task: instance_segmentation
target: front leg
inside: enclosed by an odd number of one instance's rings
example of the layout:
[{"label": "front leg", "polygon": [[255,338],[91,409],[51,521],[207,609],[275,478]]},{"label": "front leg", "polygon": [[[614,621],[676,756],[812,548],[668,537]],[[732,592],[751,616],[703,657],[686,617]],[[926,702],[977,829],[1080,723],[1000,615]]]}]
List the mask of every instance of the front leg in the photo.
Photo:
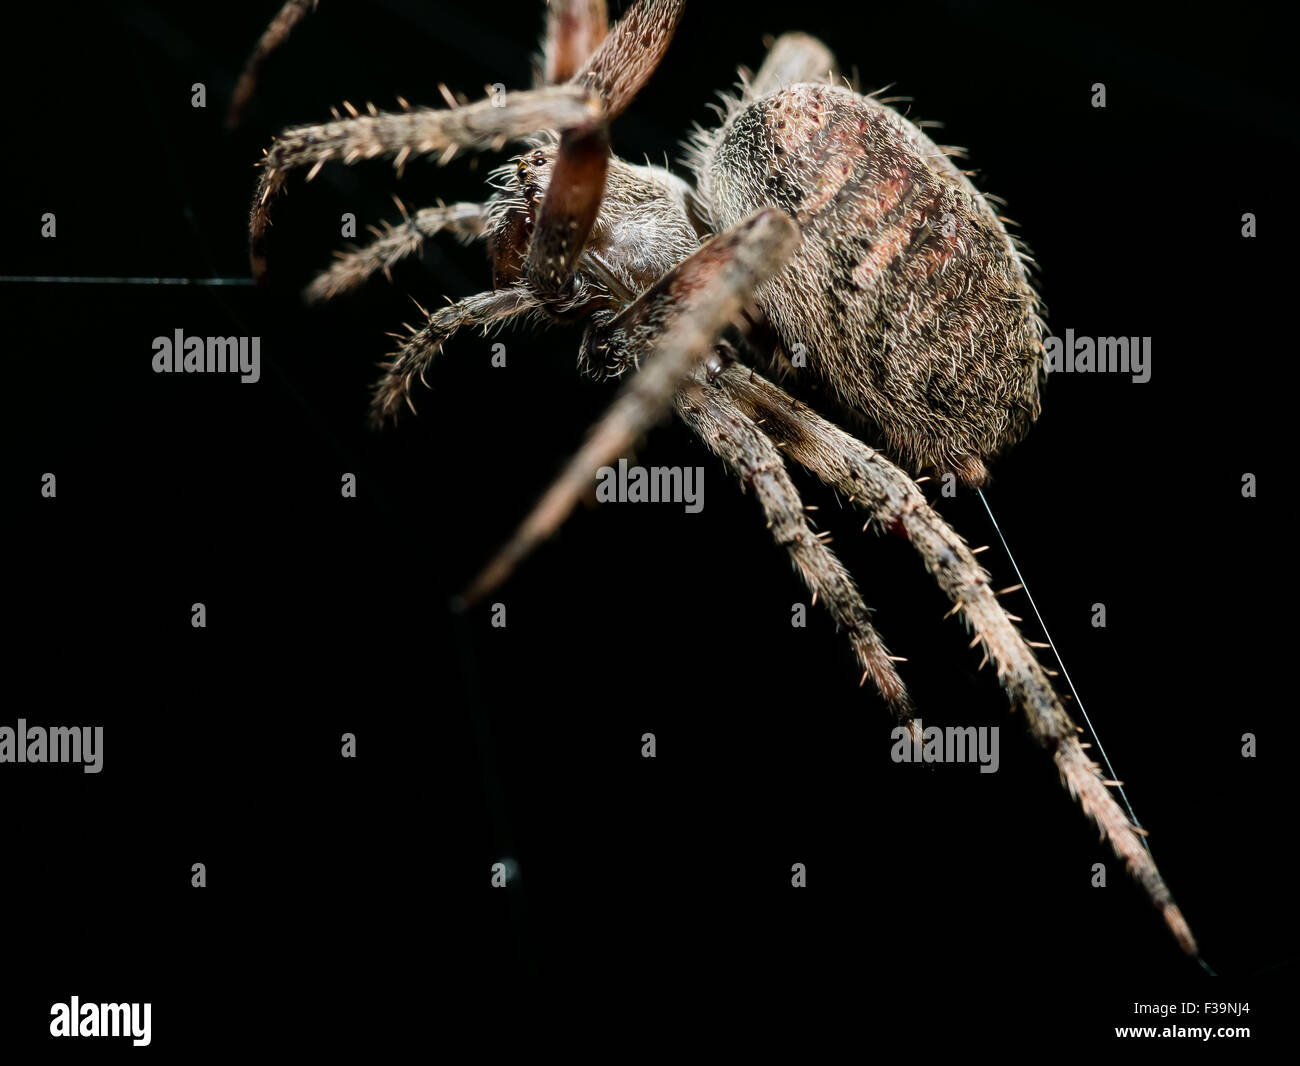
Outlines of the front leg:
[{"label": "front leg", "polygon": [[784,266],[800,238],[796,225],[781,211],[767,207],[710,241],[653,285],[608,325],[607,343],[624,353],[627,362],[641,367],[622,390],[587,439],[511,538],[460,598],[461,607],[476,602],[506,579],[516,565],[563,522],[579,499],[591,488],[596,471],[624,452],[636,439],[669,410],[676,392],[699,363],[709,356],[723,331],[738,319],[757,286]]},{"label": "front leg", "polygon": [[562,134],[554,168],[538,217],[525,262],[525,276],[530,289],[547,299],[559,299],[572,281],[575,270],[597,216],[603,196],[609,157],[608,131],[603,119],[597,119]]},{"label": "front leg", "polygon": [[605,39],[609,30],[607,6],[605,0],[549,0],[547,8],[547,25],[543,44],[542,65],[538,75],[543,84],[557,84],[567,81],[578,72]]},{"label": "front leg", "polygon": [[241,124],[244,114],[254,94],[259,76],[270,55],[283,44],[295,27],[317,6],[318,0],[285,0],[284,4],[262,35],[248,59],[236,85],[226,119],[227,128],[236,129]]},{"label": "front leg", "polygon": [[546,65],[556,79],[575,64],[579,38],[603,38],[567,84],[589,90],[602,102],[602,113],[579,125],[553,128],[563,129],[555,168],[542,204],[526,260],[525,273],[530,287],[544,298],[557,299],[567,290],[600,208],[609,158],[608,122],[621,114],[661,61],[683,12],[684,0],[643,0],[627,12],[605,37],[603,30],[604,4],[567,0],[551,5]]},{"label": "front leg", "polygon": [[400,168],[411,155],[438,153],[438,163],[446,163],[460,150],[486,151],[498,149],[508,142],[529,137],[544,129],[588,128],[602,119],[602,105],[599,96],[579,86],[561,86],[507,94],[504,103],[493,99],[453,109],[420,108],[400,113],[351,111],[351,116],[323,124],[292,127],[279,135],[268,150],[262,166],[250,217],[250,256],[254,276],[261,280],[266,272],[265,245],[272,203],[292,171],[307,167],[309,179],[330,160],[346,164],[387,156]]}]

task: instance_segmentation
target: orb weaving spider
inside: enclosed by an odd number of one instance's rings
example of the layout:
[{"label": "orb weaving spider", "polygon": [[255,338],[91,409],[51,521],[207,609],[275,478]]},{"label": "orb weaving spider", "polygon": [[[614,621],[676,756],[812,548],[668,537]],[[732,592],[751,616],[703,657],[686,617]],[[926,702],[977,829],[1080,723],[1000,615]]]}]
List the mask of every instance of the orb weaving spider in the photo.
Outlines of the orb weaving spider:
[{"label": "orb weaving spider", "polygon": [[[1000,683],[1056,766],[1066,788],[1102,832],[1190,956],[1197,944],[1150,854],[1088,754],[1048,677],[963,539],[934,511],[906,470],[950,475],[971,488],[985,483],[987,462],[1021,439],[1037,416],[1044,369],[1043,325],[1021,248],[951,155],[898,112],[842,81],[830,50],[809,35],[787,34],[774,41],[756,75],[745,74],[712,129],[696,129],[687,149],[694,185],[658,166],[628,164],[609,151],[608,124],[624,111],[664,57],[685,0],[639,0],[610,28],[604,0],[551,0],[536,87],[467,104],[443,89],[448,108],[348,109],[329,123],[287,128],[266,151],[249,223],[253,272],[263,278],[271,204],[292,170],[389,156],[399,170],[410,155],[499,150],[511,141],[527,141],[528,151],[493,172],[487,201],[421,209],[340,258],[307,288],[309,300],[333,299],[408,256],[439,231],[488,242],[493,288],[433,312],[404,339],[374,390],[371,415],[379,424],[394,418],[443,345],[464,326],[486,328],[527,317],[586,321],[578,367],[591,377],[628,379],[606,413],[512,538],[471,584],[462,600],[470,604],[500,584],[526,555],[559,526],[605,466],[671,409],[758,499],[771,532],[814,597],[847,635],[859,666],[909,730],[916,723],[903,681],[850,574],[810,525],[785,461],[793,460],[913,547],[996,668]],[[834,401],[875,428],[890,454],[864,444],[746,365],[746,356],[820,384]],[[232,117],[246,104],[258,66],[309,8],[310,0],[289,0],[258,46],[236,93]]]}]

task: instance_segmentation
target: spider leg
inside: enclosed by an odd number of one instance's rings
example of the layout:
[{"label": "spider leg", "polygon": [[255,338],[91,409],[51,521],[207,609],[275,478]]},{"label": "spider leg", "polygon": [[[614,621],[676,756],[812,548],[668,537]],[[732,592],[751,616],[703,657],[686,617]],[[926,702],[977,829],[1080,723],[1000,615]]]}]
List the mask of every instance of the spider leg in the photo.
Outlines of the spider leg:
[{"label": "spider leg", "polygon": [[547,24],[543,47],[543,58],[540,78],[544,84],[558,84],[569,80],[583,65],[606,37],[609,29],[606,0],[549,0],[547,7]]},{"label": "spider leg", "polygon": [[805,33],[787,33],[778,38],[768,51],[762,64],[749,89],[750,95],[757,98],[791,85],[808,82],[835,82],[839,75],[834,55],[820,40]]},{"label": "spider leg", "polygon": [[1196,942],[1150,854],[1078,740],[1079,729],[1065,711],[1045,671],[1000,604],[987,576],[963,541],[930,506],[912,480],[893,463],[797,401],[781,389],[748,370],[732,366],[723,370],[717,380],[745,414],[763,421],[763,430],[781,445],[784,452],[872,515],[878,523],[906,535],[935,579],[982,643],[1014,708],[1023,708],[1031,734],[1053,757],[1065,787],[1096,825],[1154,904],[1184,951],[1197,956]]},{"label": "spider leg", "polygon": [[684,9],[685,0],[638,0],[636,6],[627,11],[570,81],[571,85],[581,85],[597,93],[603,101],[606,115],[612,119],[623,112],[660,63],[671,41]]},{"label": "spider leg", "polygon": [[471,604],[499,585],[538,544],[555,531],[590,486],[598,469],[619,455],[667,411],[678,388],[699,362],[709,355],[723,329],[740,318],[742,307],[755,287],[782,267],[798,242],[798,227],[781,211],[767,207],[719,235],[666,274],[606,326],[611,340],[636,352],[642,369],[626,384],[587,439],[511,538],[462,595],[461,606]]},{"label": "spider leg", "polygon": [[723,389],[701,382],[699,370],[695,382],[678,392],[675,405],[683,420],[717,456],[741,479],[743,485],[753,487],[775,541],[786,549],[796,570],[816,601],[819,597],[838,625],[846,632],[866,681],[869,676],[904,725],[911,727],[913,718],[906,690],[890,655],[871,622],[868,609],[846,567],[808,525],[798,492],[789,476],[779,449],[755,422],[739,409]]},{"label": "spider leg", "polygon": [[[568,83],[584,87],[596,95],[603,105],[603,114],[563,129],[554,171],[543,200],[526,259],[525,274],[531,286],[545,297],[558,298],[571,282],[578,261],[597,216],[603,194],[609,154],[608,122],[621,113],[656,69],[670,43],[684,6],[684,0],[640,0],[613,28]],[[574,1],[552,6],[552,18],[562,26],[567,18],[594,20],[595,11],[578,16],[578,10],[605,6]]]},{"label": "spider leg", "polygon": [[471,240],[483,236],[486,217],[486,205],[474,203],[458,203],[447,206],[423,208],[409,215],[399,201],[404,220],[399,224],[385,223],[375,240],[364,246],[337,253],[334,264],[315,278],[307,288],[304,295],[308,302],[323,302],[357,288],[375,273],[381,271],[391,279],[390,269],[403,259],[419,250],[425,239],[445,230],[463,240]]},{"label": "spider leg", "polygon": [[240,125],[245,111],[254,93],[259,75],[267,59],[288,37],[292,31],[318,4],[318,0],[287,0],[262,35],[246,62],[235,88],[226,118],[227,128],[234,129]]},{"label": "spider leg", "polygon": [[562,133],[553,173],[542,203],[524,264],[525,277],[532,288],[544,297],[559,298],[573,279],[575,269],[600,208],[609,158],[608,128],[602,120]]},{"label": "spider leg", "polygon": [[272,144],[264,159],[250,217],[250,257],[255,278],[265,276],[265,239],[270,220],[270,204],[292,170],[310,165],[309,177],[328,161],[337,160],[347,163],[393,155],[399,168],[411,154],[441,153],[438,162],[446,162],[460,149],[483,150],[499,148],[509,141],[534,135],[539,130],[584,127],[601,119],[601,101],[593,92],[573,85],[507,94],[504,100],[492,99],[453,109],[416,109],[400,113],[371,112],[323,124],[294,127],[283,132]]},{"label": "spider leg", "polygon": [[476,326],[486,327],[539,308],[536,298],[523,287],[512,287],[477,294],[448,305],[429,315],[426,324],[411,335],[385,366],[385,373],[375,387],[371,405],[371,419],[377,425],[394,418],[403,400],[414,409],[409,398],[409,391],[414,378],[422,375],[447,340],[461,328]]}]

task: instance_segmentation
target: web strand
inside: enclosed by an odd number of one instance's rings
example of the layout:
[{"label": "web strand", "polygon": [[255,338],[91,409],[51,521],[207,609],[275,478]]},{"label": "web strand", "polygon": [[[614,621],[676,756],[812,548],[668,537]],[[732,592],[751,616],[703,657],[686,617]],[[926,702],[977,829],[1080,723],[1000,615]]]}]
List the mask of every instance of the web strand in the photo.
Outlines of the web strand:
[{"label": "web strand", "polygon": [[225,286],[236,287],[253,286],[256,282],[250,277],[217,277],[195,278],[173,277],[125,277],[103,276],[32,276],[0,275],[0,283],[115,285],[199,286]]},{"label": "web strand", "polygon": [[[1042,616],[1033,598],[1026,580],[1019,567],[982,489],[976,489],[996,533],[1019,581],[1070,690],[1080,714],[1092,737],[1110,779],[1115,782],[1118,778],[1067,670],[1066,666],[1046,626]],[[1122,786],[1118,784],[1117,790],[1132,823],[1139,829],[1143,828]],[[1141,841],[1146,850],[1152,853],[1147,838],[1143,835]]]}]

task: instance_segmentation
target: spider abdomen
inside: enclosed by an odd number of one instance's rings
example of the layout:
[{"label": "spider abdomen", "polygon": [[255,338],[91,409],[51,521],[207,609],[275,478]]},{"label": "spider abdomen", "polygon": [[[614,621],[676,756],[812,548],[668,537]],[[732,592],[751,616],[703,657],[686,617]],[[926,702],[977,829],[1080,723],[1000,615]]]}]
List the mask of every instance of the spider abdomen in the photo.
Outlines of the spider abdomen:
[{"label": "spider abdomen", "polygon": [[983,482],[984,461],[1018,440],[1038,414],[1043,355],[1038,305],[1019,256],[998,217],[971,183],[922,132],[893,110],[847,89],[824,84],[802,83],[736,108],[700,160],[700,183],[720,229],[731,225],[763,206],[776,206],[798,221],[803,241],[786,269],[759,289],[758,300],[789,354],[805,356],[805,371],[828,385],[837,398],[875,423],[909,466],[953,471],[970,483]]}]

